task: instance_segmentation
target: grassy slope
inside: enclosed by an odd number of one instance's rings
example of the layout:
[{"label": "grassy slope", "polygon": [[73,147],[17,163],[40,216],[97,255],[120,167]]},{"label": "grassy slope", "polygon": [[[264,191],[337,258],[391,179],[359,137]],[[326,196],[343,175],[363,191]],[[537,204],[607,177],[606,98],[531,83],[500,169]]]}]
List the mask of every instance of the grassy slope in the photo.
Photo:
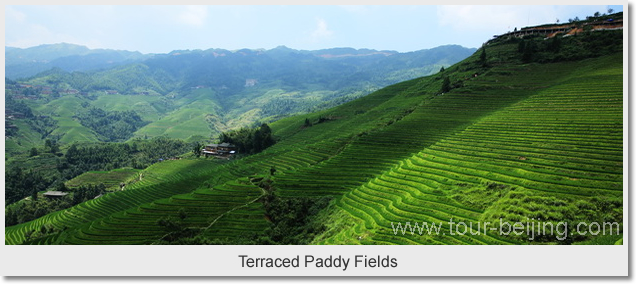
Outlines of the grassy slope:
[{"label": "grassy slope", "polygon": [[63,143],[84,142],[91,142],[98,141],[97,135],[91,130],[81,125],[78,121],[73,118],[75,114],[75,110],[81,109],[81,107],[83,100],[75,96],[65,96],[50,102],[37,108],[36,111],[45,115],[48,115],[57,120],[58,126],[51,134],[60,137],[59,142]]},{"label": "grassy slope", "polygon": [[180,106],[175,110],[165,115],[145,126],[135,132],[135,137],[153,137],[167,135],[174,138],[187,139],[193,135],[209,135],[211,131],[209,123],[206,118],[212,116],[219,116],[220,108],[214,91],[206,88],[194,90],[187,95],[174,101],[174,105]]},{"label": "grassy slope", "polygon": [[23,153],[27,152],[30,148],[42,145],[43,144],[42,135],[35,131],[31,127],[27,122],[22,119],[12,120],[13,124],[17,126],[19,130],[16,137],[9,139],[5,139],[5,151],[9,153]]},{"label": "grassy slope", "polygon": [[124,182],[124,183],[133,181],[137,179],[139,175],[140,170],[127,168],[129,169],[117,169],[109,171],[92,171],[86,172],[66,182],[65,185],[70,188],[71,188],[89,185],[95,185],[104,184],[108,190],[119,190],[120,183]]},{"label": "grassy slope", "polygon": [[116,94],[112,95],[104,95],[98,96],[96,100],[91,104],[96,107],[107,110],[116,111],[134,111],[140,115],[143,120],[148,121],[154,121],[160,118],[160,111],[153,106],[153,103],[157,103],[161,101],[161,96],[141,95],[127,95]]},{"label": "grassy slope", "polygon": [[[84,204],[6,230],[7,243],[21,243],[25,231],[49,222],[59,228],[74,228],[34,243],[104,243],[139,244],[156,242],[164,233],[155,221],[164,216],[176,216],[179,209],[184,208],[189,214],[188,224],[197,228],[206,228],[206,235],[216,238],[226,238],[260,231],[267,223],[262,217],[262,204],[252,201],[261,194],[246,177],[267,173],[272,166],[278,170],[274,183],[280,196],[334,196],[337,200],[326,216],[328,232],[316,239],[317,243],[516,243],[519,239],[492,236],[431,238],[427,237],[394,237],[389,231],[391,221],[413,221],[442,220],[451,217],[468,221],[496,219],[500,215],[509,218],[518,218],[520,213],[538,208],[555,218],[570,213],[575,217],[597,218],[575,211],[585,206],[598,206],[590,195],[616,202],[622,188],[622,140],[616,129],[622,129],[622,102],[621,98],[622,60],[619,55],[572,63],[520,65],[514,55],[515,45],[489,47],[491,70],[482,70],[476,63],[479,53],[440,74],[397,84],[341,106],[317,113],[284,119],[271,125],[281,141],[262,153],[221,165],[200,166],[203,161],[170,161],[146,170],[150,173],[161,167],[166,167],[154,176],[164,182],[140,184],[122,194]],[[455,82],[462,80],[465,86],[440,96],[435,96],[446,73]],[[331,120],[304,128],[305,117],[316,123],[321,116]],[[544,120],[571,117],[574,109],[577,116],[566,123]],[[533,205],[511,212],[519,202]],[[581,84],[591,82],[599,86],[580,88]],[[596,163],[602,170],[590,168],[586,163]],[[501,192],[489,192],[492,183]],[[545,207],[550,202],[564,207]],[[583,101],[576,99],[582,94],[589,96]],[[607,104],[608,108],[593,107],[602,103]],[[185,169],[181,163],[193,163]],[[223,199],[212,197],[219,194]]]},{"label": "grassy slope", "polygon": [[[497,224],[501,218],[505,222],[526,222],[526,218],[554,222],[597,221],[622,222],[622,74],[622,57],[619,55],[573,63],[528,66],[527,79],[546,86],[527,98],[479,120],[461,132],[448,136],[398,164],[378,177],[348,192],[340,199],[334,213],[341,221],[332,221],[329,232],[315,240],[317,243],[338,244],[348,243],[385,244],[491,244],[525,242],[529,236],[512,237],[503,239],[495,233],[458,236],[413,235],[407,230],[405,235],[392,231],[398,222],[445,222],[443,232],[449,230],[448,222],[452,217],[455,222],[474,223],[477,229],[477,222]],[[557,242],[556,238],[552,236],[542,239],[543,242]],[[621,206],[614,208],[602,208],[605,203]],[[614,236],[611,240],[615,241],[621,236]]]}]

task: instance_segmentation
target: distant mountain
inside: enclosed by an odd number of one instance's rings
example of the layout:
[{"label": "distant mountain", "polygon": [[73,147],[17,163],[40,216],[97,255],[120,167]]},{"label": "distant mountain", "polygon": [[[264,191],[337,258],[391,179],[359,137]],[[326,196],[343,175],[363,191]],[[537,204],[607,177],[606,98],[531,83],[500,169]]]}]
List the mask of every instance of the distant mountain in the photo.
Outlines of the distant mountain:
[{"label": "distant mountain", "polygon": [[65,43],[59,43],[57,44],[50,44],[27,48],[5,47],[5,77],[12,79],[23,78],[32,76],[40,72],[56,67],[69,72],[76,71],[86,71],[107,68],[139,61],[151,56],[135,52],[118,50],[100,49],[90,49],[84,46]]},{"label": "distant mountain", "polygon": [[[32,139],[15,139],[23,144],[13,144],[6,149],[23,150],[48,138],[64,143],[80,141],[120,141],[125,138],[166,136],[185,139],[192,137],[213,137],[224,131],[263,122],[269,122],[294,114],[302,114],[332,107],[365,95],[390,84],[432,74],[471,55],[476,50],[452,45],[405,53],[367,49],[339,48],[312,51],[291,49],[283,46],[268,50],[260,49],[242,49],[233,51],[222,49],[192,50],[176,50],[166,54],[143,55],[135,52],[107,50],[93,50],[77,45],[60,44],[23,49],[7,49],[7,78],[31,76],[27,79],[19,79],[6,88],[9,95],[16,97],[17,101],[29,100],[27,104],[33,108],[33,117],[46,116],[54,120],[44,131],[35,123],[30,124],[34,130],[40,129],[40,136],[31,135]],[[107,138],[87,117],[86,113],[105,113],[110,117],[138,117],[145,122],[136,121],[117,128],[126,130]]]}]

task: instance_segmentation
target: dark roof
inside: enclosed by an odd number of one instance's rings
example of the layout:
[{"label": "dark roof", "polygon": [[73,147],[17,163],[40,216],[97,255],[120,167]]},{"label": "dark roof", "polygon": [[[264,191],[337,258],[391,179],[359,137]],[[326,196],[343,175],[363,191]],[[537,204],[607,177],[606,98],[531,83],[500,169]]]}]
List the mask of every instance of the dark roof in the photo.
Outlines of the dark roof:
[{"label": "dark roof", "polygon": [[229,143],[223,142],[225,143],[217,144],[208,144],[207,147],[237,147],[234,145]]},{"label": "dark roof", "polygon": [[49,191],[43,194],[45,196],[65,196],[69,194],[69,193],[58,191]]}]

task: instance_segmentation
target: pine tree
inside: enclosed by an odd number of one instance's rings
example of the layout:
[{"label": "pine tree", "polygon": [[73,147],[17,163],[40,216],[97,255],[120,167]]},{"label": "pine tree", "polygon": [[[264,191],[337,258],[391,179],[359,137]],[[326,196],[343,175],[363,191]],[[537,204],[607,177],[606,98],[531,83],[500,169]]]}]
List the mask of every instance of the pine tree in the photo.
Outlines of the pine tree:
[{"label": "pine tree", "polygon": [[522,57],[522,61],[525,63],[528,63],[532,61],[536,47],[534,41],[530,40],[525,46]]},{"label": "pine tree", "polygon": [[482,51],[480,55],[480,63],[483,67],[487,66],[487,58],[486,51],[485,47],[482,47]]},{"label": "pine tree", "polygon": [[450,81],[449,77],[445,76],[444,78],[440,92],[443,93],[445,93],[451,90]]}]

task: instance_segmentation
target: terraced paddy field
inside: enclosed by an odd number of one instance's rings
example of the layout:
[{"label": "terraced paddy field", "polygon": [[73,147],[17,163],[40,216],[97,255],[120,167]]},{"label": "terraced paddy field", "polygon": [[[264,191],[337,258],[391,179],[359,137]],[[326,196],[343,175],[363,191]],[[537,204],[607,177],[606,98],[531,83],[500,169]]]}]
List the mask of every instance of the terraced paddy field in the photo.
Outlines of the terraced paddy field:
[{"label": "terraced paddy field", "polygon": [[[5,244],[17,244],[25,241],[25,233],[32,230],[37,230],[45,224],[50,224],[59,229],[72,228],[105,216],[150,202],[157,199],[166,198],[176,194],[187,193],[195,189],[214,172],[216,168],[220,165],[218,161],[202,160],[177,160],[155,164],[142,172],[143,176],[141,180],[133,184],[125,190],[107,194],[100,198],[85,202],[71,208],[53,213],[32,221],[11,227],[5,228]],[[185,179],[190,182],[180,182]]]},{"label": "terraced paddy field", "polygon": [[[476,225],[488,222],[494,226],[534,220],[545,222],[622,222],[623,170],[623,118],[622,57],[614,57],[592,60],[562,79],[563,83],[546,88],[527,98],[484,117],[463,130],[443,138],[401,162],[381,175],[346,193],[338,202],[338,210],[350,216],[351,226],[318,239],[317,243],[326,244],[360,243],[365,244],[486,244],[525,243],[531,240],[547,243],[558,243],[557,235],[541,236],[501,236],[499,231],[485,231]],[[405,225],[407,221],[412,225],[423,222],[441,224],[440,234],[414,231],[396,231],[398,223]],[[463,234],[452,231],[449,224],[451,220],[456,223],[474,224],[473,230]],[[621,228],[608,238],[611,245],[621,238]],[[585,236],[574,235],[572,241],[585,240]],[[564,72],[557,66],[546,66],[557,72]]]},{"label": "terraced paddy field", "polygon": [[[226,238],[234,232],[233,237],[239,237],[255,230],[259,232],[268,225],[264,217],[262,203],[255,203],[262,195],[261,189],[245,181],[247,176],[255,177],[268,172],[274,166],[280,174],[298,167],[309,166],[317,163],[336,153],[339,149],[341,141],[324,141],[316,144],[308,144],[301,147],[281,144],[279,148],[270,149],[257,155],[234,161],[225,161],[210,159],[187,159],[166,161],[156,164],[141,172],[143,178],[129,186],[123,191],[119,191],[65,210],[56,212],[30,222],[7,228],[5,232],[5,244],[18,244],[26,241],[25,234],[32,230],[37,230],[45,224],[50,224],[59,229],[66,229],[61,235],[55,237],[55,244],[150,244],[161,240],[162,228],[157,225],[157,220],[166,216],[177,216],[182,208],[191,217],[187,218],[188,227],[199,228],[209,226],[203,233],[216,238]],[[42,243],[42,240],[29,240],[29,243]],[[250,224],[242,229],[240,224]]]},{"label": "terraced paddy field", "polygon": [[[204,231],[217,236],[235,234],[237,228],[247,231],[252,230],[261,230],[268,225],[263,217],[262,209],[250,207],[262,194],[261,189],[254,185],[247,179],[240,179],[209,189],[200,189],[188,194],[176,195],[168,199],[160,199],[133,209],[118,213],[91,223],[61,236],[59,242],[66,244],[153,244],[170,236],[166,229],[158,224],[157,220],[167,216],[180,217],[176,214],[181,210],[186,214],[183,223],[185,227]],[[237,224],[220,220],[228,214],[236,214]]]},{"label": "terraced paddy field", "polygon": [[89,185],[95,185],[104,184],[107,189],[114,190],[119,190],[120,183],[129,183],[138,180],[140,170],[134,169],[116,169],[109,171],[93,171],[87,172],[83,174],[72,179],[65,183],[67,187],[71,188]]},{"label": "terraced paddy field", "polygon": [[[158,163],[143,171],[143,178],[126,189],[6,230],[6,244],[163,244],[178,238],[174,231],[192,232],[209,240],[231,243],[247,236],[262,236],[272,225],[264,201],[266,192],[260,179],[272,180],[272,195],[283,200],[331,197],[332,203],[317,216],[325,229],[310,242],[316,244],[611,244],[621,242],[622,228],[613,236],[595,237],[575,234],[563,239],[548,236],[504,235],[474,227],[463,234],[452,234],[450,221],[475,224],[489,222],[492,226],[525,221],[555,223],[563,221],[573,225],[577,222],[615,222],[622,227],[623,165],[623,67],[621,54],[570,62],[543,64],[521,64],[515,43],[488,46],[491,64],[484,68],[475,55],[439,74],[400,83],[335,108],[316,113],[283,119],[270,125],[279,142],[261,153],[229,161],[186,159]],[[422,234],[396,230],[395,225],[438,222],[441,234]],[[63,232],[27,241],[24,233],[37,229],[48,223]],[[454,87],[450,92],[439,93],[444,77],[450,77]]]}]

